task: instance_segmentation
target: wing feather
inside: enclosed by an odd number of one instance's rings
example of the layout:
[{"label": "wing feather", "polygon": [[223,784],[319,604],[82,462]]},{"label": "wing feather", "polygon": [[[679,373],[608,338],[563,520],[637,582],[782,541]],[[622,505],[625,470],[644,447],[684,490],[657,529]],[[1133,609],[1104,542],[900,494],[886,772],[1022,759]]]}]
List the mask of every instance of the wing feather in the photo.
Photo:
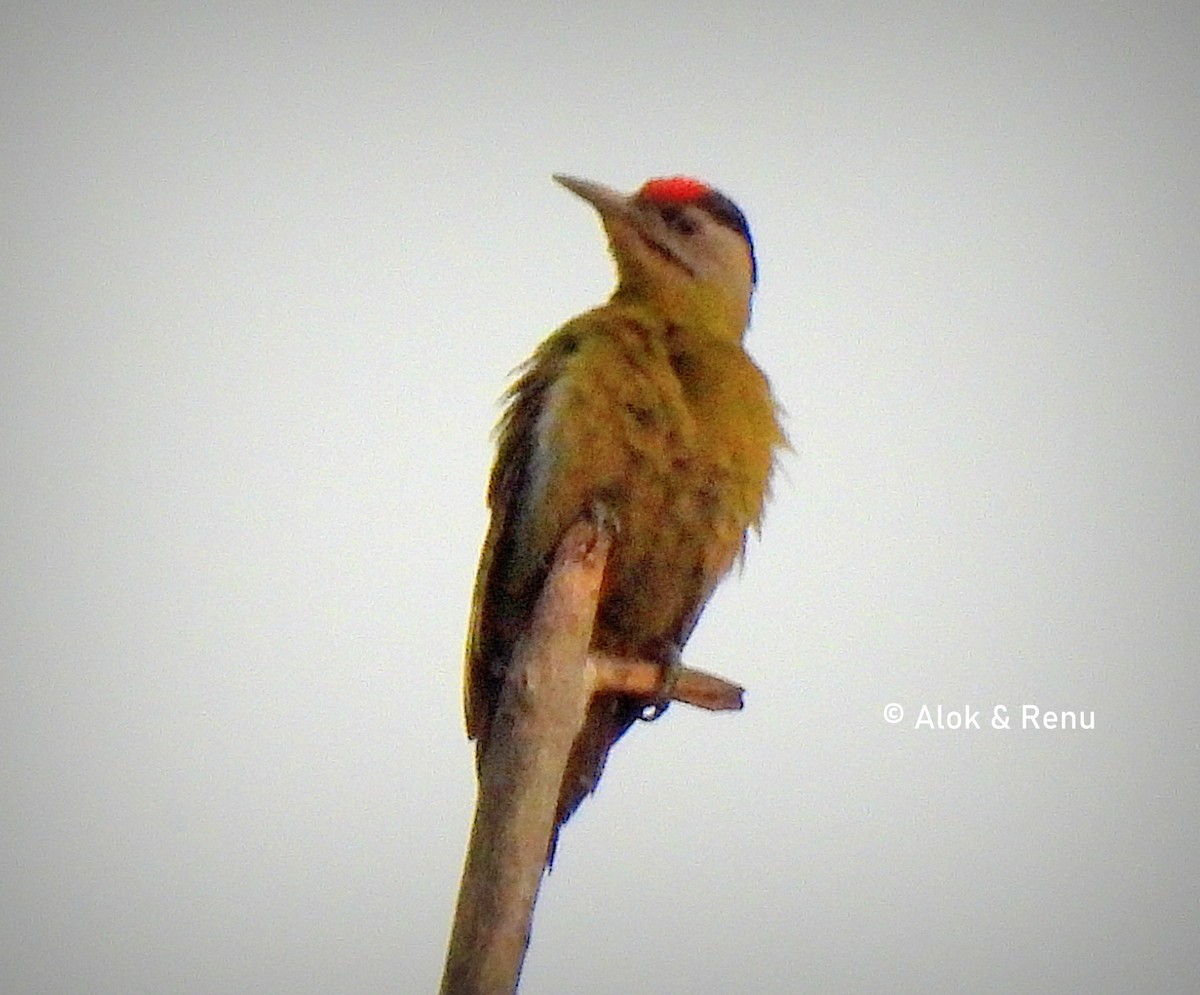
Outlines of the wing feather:
[{"label": "wing feather", "polygon": [[468,627],[464,682],[467,734],[482,743],[497,701],[512,643],[527,621],[545,575],[547,550],[529,548],[528,523],[540,502],[533,492],[545,493],[544,455],[539,455],[539,431],[546,417],[551,390],[559,379],[570,351],[570,340],[563,337],[564,330],[547,340],[520,370],[518,377],[505,395],[506,406],[497,428],[497,453],[487,492],[491,516],[479,563]]}]

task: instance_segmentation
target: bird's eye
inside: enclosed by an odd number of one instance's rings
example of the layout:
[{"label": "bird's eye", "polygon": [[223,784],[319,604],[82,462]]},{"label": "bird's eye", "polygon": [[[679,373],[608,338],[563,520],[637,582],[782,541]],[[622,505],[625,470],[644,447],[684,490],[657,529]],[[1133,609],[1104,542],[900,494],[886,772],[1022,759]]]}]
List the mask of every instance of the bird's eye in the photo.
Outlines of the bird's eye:
[{"label": "bird's eye", "polygon": [[669,228],[681,234],[689,235],[695,232],[697,228],[695,221],[678,205],[671,204],[661,207],[661,216]]}]

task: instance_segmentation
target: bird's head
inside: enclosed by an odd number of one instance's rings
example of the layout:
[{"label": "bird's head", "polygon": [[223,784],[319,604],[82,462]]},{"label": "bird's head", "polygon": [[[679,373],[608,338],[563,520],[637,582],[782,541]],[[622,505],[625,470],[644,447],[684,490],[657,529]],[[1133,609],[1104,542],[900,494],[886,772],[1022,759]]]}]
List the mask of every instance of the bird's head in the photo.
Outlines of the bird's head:
[{"label": "bird's head", "polygon": [[757,276],[753,244],[745,216],[729,198],[698,180],[680,176],[650,179],[631,195],[591,181],[558,174],[553,179],[591,204],[601,216],[618,269],[617,295],[643,299],[663,309],[669,318],[687,322],[699,321],[722,334],[742,335],[749,318],[750,302]]}]

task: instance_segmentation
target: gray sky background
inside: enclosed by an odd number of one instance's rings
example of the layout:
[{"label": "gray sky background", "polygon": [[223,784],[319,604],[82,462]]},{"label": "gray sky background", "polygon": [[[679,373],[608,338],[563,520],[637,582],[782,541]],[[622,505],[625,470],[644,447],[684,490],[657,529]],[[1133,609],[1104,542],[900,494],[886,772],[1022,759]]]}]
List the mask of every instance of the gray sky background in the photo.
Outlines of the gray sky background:
[{"label": "gray sky background", "polygon": [[[460,656],[498,400],[508,373],[554,326],[608,294],[612,273],[595,217],[548,178],[563,170],[631,189],[648,176],[687,171],[713,182],[743,206],[755,231],[762,273],[749,344],[786,406],[795,447],[743,576],[722,588],[689,646],[689,659],[751,688],[744,713],[717,717],[678,709],[620,744],[600,789],[569,825],[539,907],[522,993],[1194,991],[1200,983],[1200,707],[1197,516],[1200,505],[1200,149],[1200,9],[1194,4],[783,4],[775,4],[307,5],[12,4],[0,16],[3,357],[0,388],[0,989],[7,994],[428,992],[436,990],[475,789],[460,707]],[[992,706],[1094,712],[1093,731],[992,730]],[[983,729],[954,732],[913,728],[920,705],[980,709]]]}]

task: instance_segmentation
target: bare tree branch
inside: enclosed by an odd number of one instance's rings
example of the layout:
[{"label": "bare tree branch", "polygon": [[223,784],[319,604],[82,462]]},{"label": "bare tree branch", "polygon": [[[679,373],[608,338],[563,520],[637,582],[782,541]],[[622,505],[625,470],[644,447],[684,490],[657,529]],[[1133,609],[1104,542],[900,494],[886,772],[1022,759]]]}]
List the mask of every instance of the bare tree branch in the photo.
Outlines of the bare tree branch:
[{"label": "bare tree branch", "polygon": [[743,706],[743,688],[720,677],[697,669],[682,666],[674,678],[674,683],[664,695],[663,680],[663,666],[660,662],[592,654],[590,659],[595,671],[596,684],[595,693],[617,693],[646,699],[649,704],[664,697],[713,711],[726,710],[740,710]]},{"label": "bare tree branch", "polygon": [[624,694],[653,703],[666,697],[713,710],[741,709],[743,689],[717,676],[681,666],[669,689],[663,687],[663,663],[588,653],[598,598],[610,545],[610,534],[590,520],[580,520],[565,535],[539,598],[529,630],[516,646],[489,732],[481,767],[476,811],[463,873],[440,995],[514,995],[529,940],[534,906],[548,856],[562,781],[572,746],[581,729],[593,694]]},{"label": "bare tree branch", "polygon": [[533,908],[547,858],[560,789],[571,747],[583,724],[594,686],[594,676],[587,654],[610,538],[588,520],[576,523],[564,537],[536,607],[530,630],[519,642],[508,669],[481,766],[478,799],[441,990],[442,995],[513,995],[530,935]]}]

